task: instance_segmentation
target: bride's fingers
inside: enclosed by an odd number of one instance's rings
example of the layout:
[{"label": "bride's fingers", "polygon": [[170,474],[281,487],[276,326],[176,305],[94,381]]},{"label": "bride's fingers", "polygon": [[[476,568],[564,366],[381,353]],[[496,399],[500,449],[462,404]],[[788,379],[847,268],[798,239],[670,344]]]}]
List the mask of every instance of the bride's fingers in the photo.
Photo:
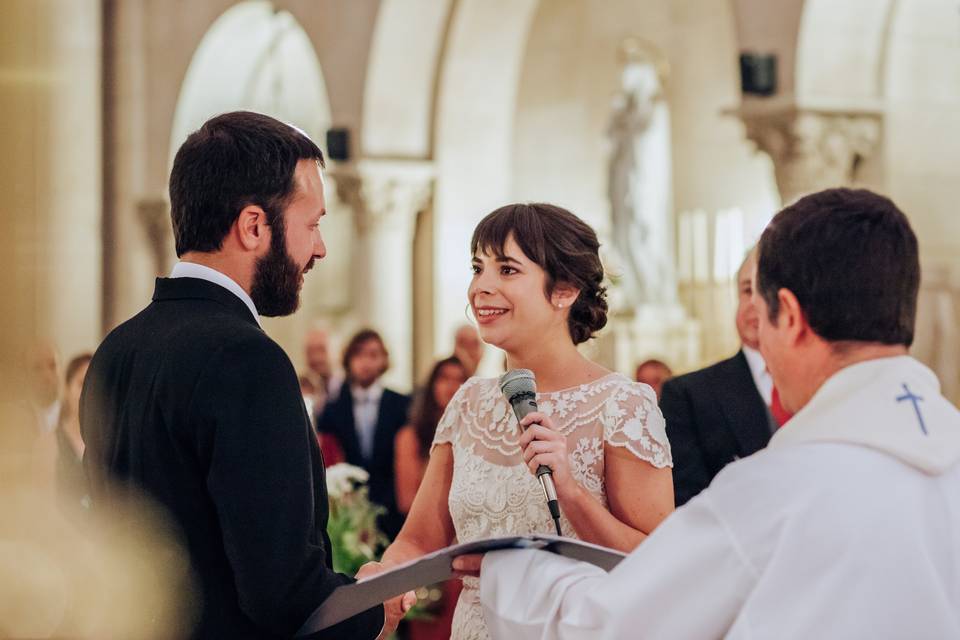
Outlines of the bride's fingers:
[{"label": "bride's fingers", "polygon": [[550,419],[544,414],[540,412],[531,412],[524,417],[519,423],[521,427],[526,428],[534,424],[547,424],[551,423]]},{"label": "bride's fingers", "polygon": [[527,463],[528,468],[535,476],[540,466],[546,466],[551,468],[551,470],[555,470],[558,466],[559,456],[552,452],[550,453],[546,453],[538,454],[531,458]]},{"label": "bride's fingers", "polygon": [[520,435],[519,442],[520,446],[524,447],[531,442],[535,440],[542,441],[558,441],[562,439],[562,435],[548,428],[541,425],[533,425],[528,428]]},{"label": "bride's fingers", "polygon": [[525,462],[529,462],[532,457],[539,454],[550,453],[556,450],[557,444],[553,442],[543,441],[533,441],[523,449],[522,455]]}]

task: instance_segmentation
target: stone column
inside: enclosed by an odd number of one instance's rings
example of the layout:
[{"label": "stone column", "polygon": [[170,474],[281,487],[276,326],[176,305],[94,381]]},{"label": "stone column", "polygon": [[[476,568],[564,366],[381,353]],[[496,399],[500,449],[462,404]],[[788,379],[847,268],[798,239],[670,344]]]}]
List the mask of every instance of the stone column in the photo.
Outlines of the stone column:
[{"label": "stone column", "polygon": [[354,311],[358,324],[372,327],[381,332],[391,355],[391,368],[385,377],[385,384],[409,391],[413,386],[413,246],[416,217],[432,200],[434,180],[433,164],[428,162],[389,160],[363,160],[353,166],[335,167],[328,173],[335,180],[338,198],[351,207],[354,215],[356,238],[352,286]]},{"label": "stone column", "polygon": [[150,93],[145,89],[151,74],[145,62],[148,17],[144,0],[109,0],[104,7],[103,84],[103,207],[102,220],[103,272],[102,329],[105,333],[143,308],[152,296],[157,262],[144,225],[154,207],[140,204],[162,198],[165,185],[148,185],[146,170],[148,156],[159,151],[147,143],[146,116]]},{"label": "stone column", "polygon": [[165,197],[144,197],[137,202],[137,215],[143,231],[154,265],[155,272],[160,276],[167,276],[174,265],[175,253],[174,240],[171,226],[170,205]]},{"label": "stone column", "polygon": [[881,115],[878,109],[869,108],[857,109],[788,106],[768,107],[745,103],[736,113],[745,123],[747,136],[763,151],[771,157],[779,190],[783,203],[789,203],[806,194],[826,188],[856,184],[861,176],[864,164],[877,150],[881,134]]}]

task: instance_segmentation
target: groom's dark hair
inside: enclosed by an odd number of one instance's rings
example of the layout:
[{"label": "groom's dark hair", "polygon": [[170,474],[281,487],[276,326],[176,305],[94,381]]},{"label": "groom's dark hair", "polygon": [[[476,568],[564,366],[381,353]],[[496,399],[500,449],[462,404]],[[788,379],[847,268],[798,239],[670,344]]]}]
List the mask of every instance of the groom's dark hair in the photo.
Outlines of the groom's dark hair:
[{"label": "groom's dark hair", "polygon": [[910,346],[913,341],[920,271],[917,239],[906,217],[890,199],[862,189],[834,188],[809,195],[780,211],[769,224],[760,238],[756,288],[766,303],[770,321],[776,324],[779,311],[778,290],[787,289],[795,295],[813,331],[829,342],[868,342]]},{"label": "groom's dark hair", "polygon": [[266,214],[268,223],[283,228],[282,213],[295,191],[294,173],[299,160],[316,160],[322,168],[324,162],[321,150],[305,133],[294,127],[262,114],[246,111],[223,113],[207,121],[196,131],[189,135],[175,156],[169,183],[172,220],[177,256],[192,251],[209,252],[219,250],[228,232],[244,207],[252,204],[260,206]]}]

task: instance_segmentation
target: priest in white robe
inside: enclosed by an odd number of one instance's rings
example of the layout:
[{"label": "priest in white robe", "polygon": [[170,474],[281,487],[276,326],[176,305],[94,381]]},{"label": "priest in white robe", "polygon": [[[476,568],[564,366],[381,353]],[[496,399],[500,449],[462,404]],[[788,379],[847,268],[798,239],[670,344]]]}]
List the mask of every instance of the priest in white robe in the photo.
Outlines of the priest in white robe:
[{"label": "priest in white robe", "polygon": [[754,300],[759,312],[761,349],[786,409],[797,412],[761,452],[725,467],[708,489],[672,515],[611,573],[541,551],[504,551],[487,554],[481,565],[481,600],[493,639],[736,638],[960,638],[960,412],[941,396],[936,375],[906,353],[912,341],[919,276],[917,241],[906,219],[891,201],[864,190],[833,189],[809,196],[778,213],[762,236]]}]

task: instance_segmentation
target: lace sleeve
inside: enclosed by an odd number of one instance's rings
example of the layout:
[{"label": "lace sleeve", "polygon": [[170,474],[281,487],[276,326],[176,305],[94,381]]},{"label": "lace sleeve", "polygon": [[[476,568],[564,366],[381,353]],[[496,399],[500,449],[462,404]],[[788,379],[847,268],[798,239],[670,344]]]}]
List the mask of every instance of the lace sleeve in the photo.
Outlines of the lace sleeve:
[{"label": "lace sleeve", "polygon": [[472,384],[472,379],[461,385],[447,406],[437,426],[431,448],[431,452],[436,445],[443,444],[448,444],[454,441],[458,428],[462,421],[467,401],[468,389]]},{"label": "lace sleeve", "polygon": [[657,404],[655,392],[647,385],[624,381],[620,388],[608,397],[603,412],[604,440],[611,445],[626,448],[639,458],[648,462],[658,468],[673,467],[671,451],[665,428],[665,421]]}]

